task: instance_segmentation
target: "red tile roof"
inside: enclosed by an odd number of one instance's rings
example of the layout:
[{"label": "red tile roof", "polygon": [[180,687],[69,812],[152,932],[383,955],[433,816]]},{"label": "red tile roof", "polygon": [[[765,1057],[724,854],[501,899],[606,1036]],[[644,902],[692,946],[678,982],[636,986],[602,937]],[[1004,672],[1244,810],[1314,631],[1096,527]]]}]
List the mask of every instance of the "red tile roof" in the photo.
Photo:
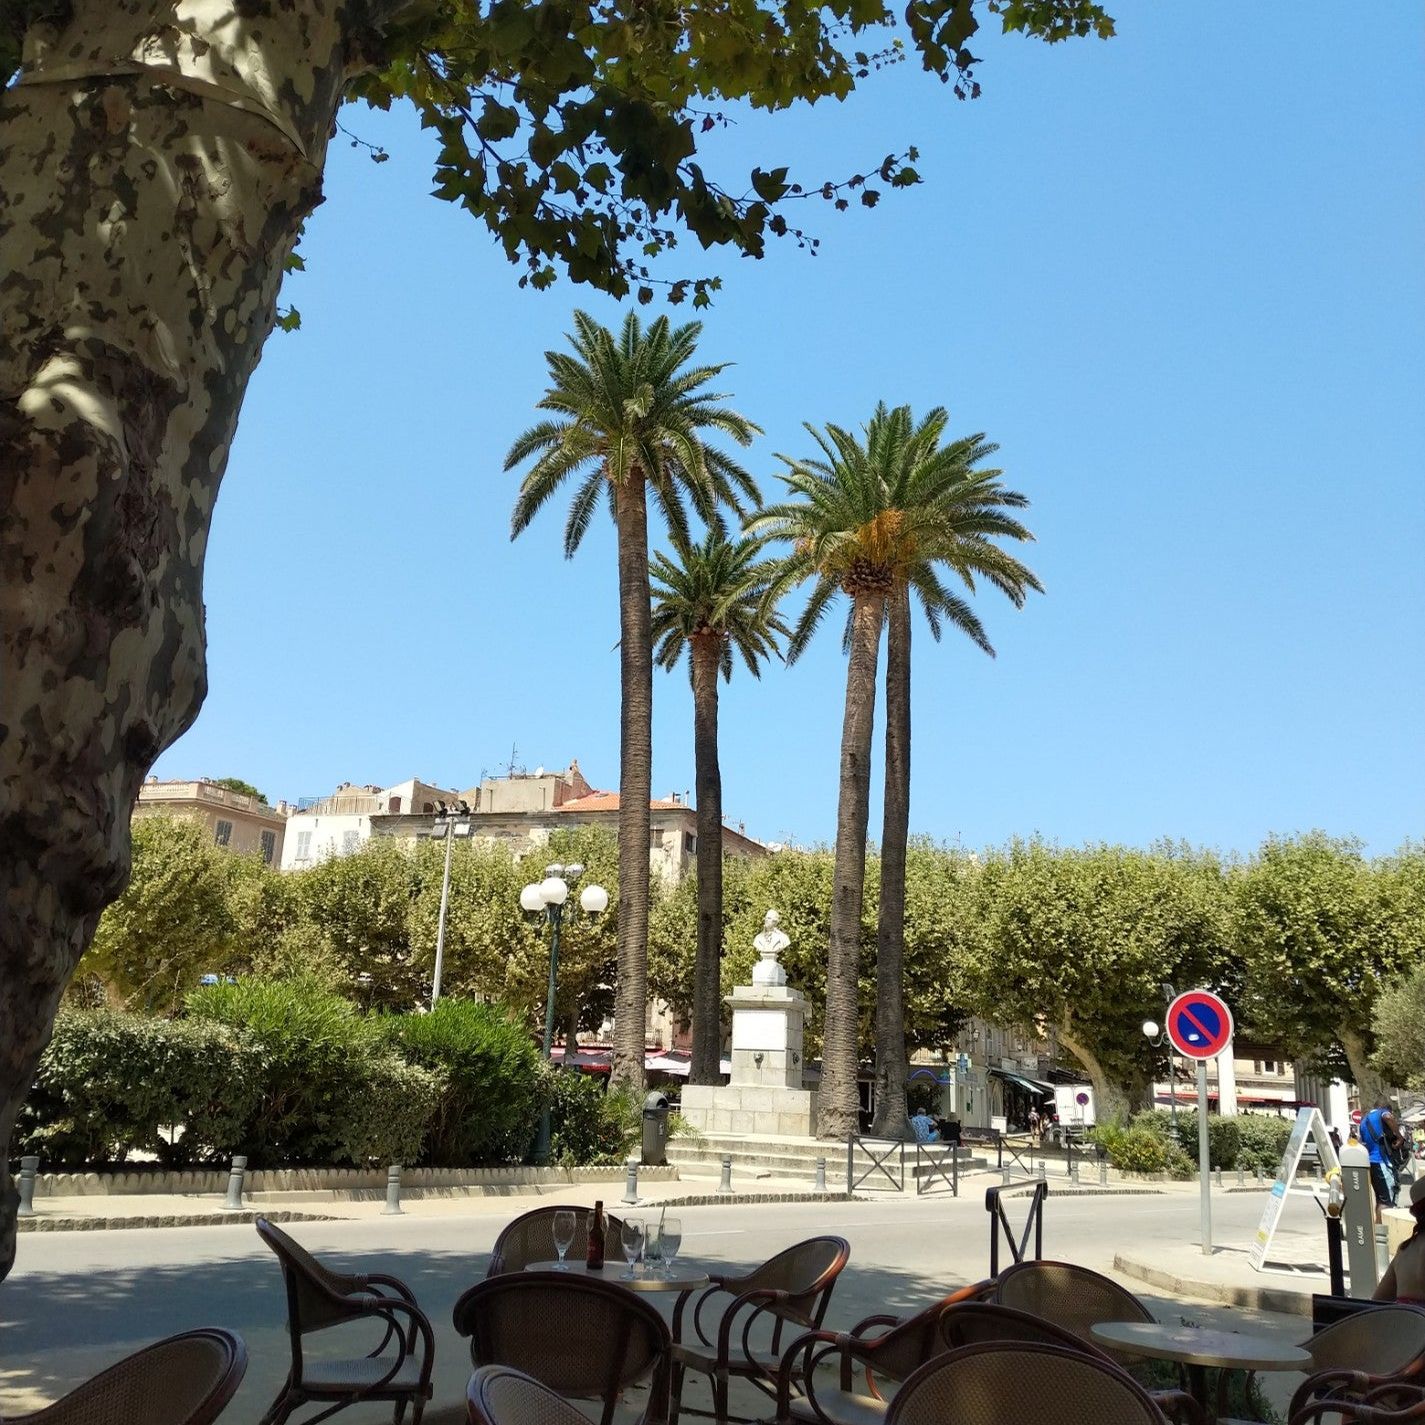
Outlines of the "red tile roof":
[{"label": "red tile roof", "polygon": [[[608,792],[598,791],[586,796],[565,801],[556,809],[562,812],[584,812],[617,811],[620,805],[620,798],[618,792]],[[650,810],[690,809],[685,803],[662,799],[653,799],[650,803]]]}]

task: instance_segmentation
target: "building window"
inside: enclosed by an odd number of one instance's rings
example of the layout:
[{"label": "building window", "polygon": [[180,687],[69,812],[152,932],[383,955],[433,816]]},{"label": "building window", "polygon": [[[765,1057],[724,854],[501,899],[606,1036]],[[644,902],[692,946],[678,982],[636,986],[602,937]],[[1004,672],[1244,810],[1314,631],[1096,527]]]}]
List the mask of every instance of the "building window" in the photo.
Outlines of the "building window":
[{"label": "building window", "polygon": [[1275,1061],[1269,1059],[1263,1061],[1263,1068],[1265,1073],[1270,1074],[1275,1074],[1277,1070]]},{"label": "building window", "polygon": [[355,830],[347,830],[343,832],[342,850],[344,855],[353,853],[358,849],[360,838],[359,832]]},{"label": "building window", "polygon": [[310,859],[312,832],[308,830],[302,830],[297,833],[297,843],[295,861],[305,861]]},{"label": "building window", "polygon": [[215,833],[215,843],[220,846],[228,846],[230,842],[233,826],[231,821],[220,819],[216,822]]},{"label": "building window", "polygon": [[690,856],[695,854],[697,839],[695,834],[684,832],[684,850],[685,854]]},{"label": "building window", "polygon": [[398,795],[392,796],[389,800],[389,812],[392,814],[400,814],[402,805],[402,798]]},{"label": "building window", "polygon": [[275,830],[262,830],[261,835],[261,846],[264,863],[271,865],[275,855]]}]

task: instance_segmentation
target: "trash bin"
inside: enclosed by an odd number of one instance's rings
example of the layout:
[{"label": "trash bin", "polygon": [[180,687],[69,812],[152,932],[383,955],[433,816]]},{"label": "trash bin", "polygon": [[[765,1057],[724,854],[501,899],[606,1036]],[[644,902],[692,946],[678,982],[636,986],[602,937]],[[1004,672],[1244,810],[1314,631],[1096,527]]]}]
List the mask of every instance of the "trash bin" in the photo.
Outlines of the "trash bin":
[{"label": "trash bin", "polygon": [[668,1136],[669,1099],[663,1094],[654,1090],[646,1096],[643,1113],[642,1136],[642,1164],[647,1165],[666,1165],[666,1147]]}]

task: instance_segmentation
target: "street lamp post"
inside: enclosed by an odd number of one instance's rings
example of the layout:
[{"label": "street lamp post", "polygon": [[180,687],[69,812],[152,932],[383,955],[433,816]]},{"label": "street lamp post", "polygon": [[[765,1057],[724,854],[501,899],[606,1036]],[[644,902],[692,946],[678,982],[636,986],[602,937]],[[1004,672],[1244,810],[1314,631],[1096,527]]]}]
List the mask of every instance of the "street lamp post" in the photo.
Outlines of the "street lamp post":
[{"label": "street lamp post", "polygon": [[[521,908],[530,913],[543,912],[550,927],[550,956],[545,1020],[542,1053],[547,1064],[552,1059],[560,935],[565,905],[572,885],[582,876],[584,869],[581,863],[555,864],[546,867],[545,879],[525,886],[520,895]],[[609,904],[608,890],[594,883],[584,887],[579,898],[580,907],[589,915],[601,914]],[[550,1110],[547,1104],[542,1113],[534,1154],[535,1163],[542,1166],[549,1161],[551,1145],[551,1123]]]},{"label": "street lamp post", "polygon": [[445,844],[444,863],[431,1001],[431,1010],[437,1005],[441,992],[445,938],[450,886],[453,838],[457,836],[468,837],[472,830],[472,823],[468,814],[462,810],[453,813],[439,812],[426,835],[434,839],[443,839]]},{"label": "street lamp post", "polygon": [[[1170,1105],[1173,1138],[1181,1147],[1181,1140],[1179,1134],[1175,1079],[1175,1059],[1166,1030],[1161,1028],[1156,1021],[1149,1019],[1142,1023],[1142,1033],[1154,1047],[1169,1047],[1168,1061],[1169,1071]],[[1165,982],[1161,987],[1166,1003],[1170,1004],[1176,996],[1173,986]]]}]

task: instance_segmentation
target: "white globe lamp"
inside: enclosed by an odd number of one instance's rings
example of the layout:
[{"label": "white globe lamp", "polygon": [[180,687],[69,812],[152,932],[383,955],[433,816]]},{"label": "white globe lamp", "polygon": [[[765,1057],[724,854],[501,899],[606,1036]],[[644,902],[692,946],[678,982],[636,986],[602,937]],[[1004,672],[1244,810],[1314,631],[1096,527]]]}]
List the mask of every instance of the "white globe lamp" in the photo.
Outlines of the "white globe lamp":
[{"label": "white globe lamp", "polygon": [[533,883],[524,886],[520,894],[520,904],[522,909],[528,912],[536,912],[544,909],[545,905],[543,883]]},{"label": "white globe lamp", "polygon": [[562,906],[568,897],[569,888],[566,882],[558,876],[549,876],[541,884],[540,888],[545,905]]},{"label": "white globe lamp", "polygon": [[591,884],[583,888],[580,894],[580,906],[587,914],[600,914],[607,909],[609,902],[609,894],[605,888],[596,884]]}]

